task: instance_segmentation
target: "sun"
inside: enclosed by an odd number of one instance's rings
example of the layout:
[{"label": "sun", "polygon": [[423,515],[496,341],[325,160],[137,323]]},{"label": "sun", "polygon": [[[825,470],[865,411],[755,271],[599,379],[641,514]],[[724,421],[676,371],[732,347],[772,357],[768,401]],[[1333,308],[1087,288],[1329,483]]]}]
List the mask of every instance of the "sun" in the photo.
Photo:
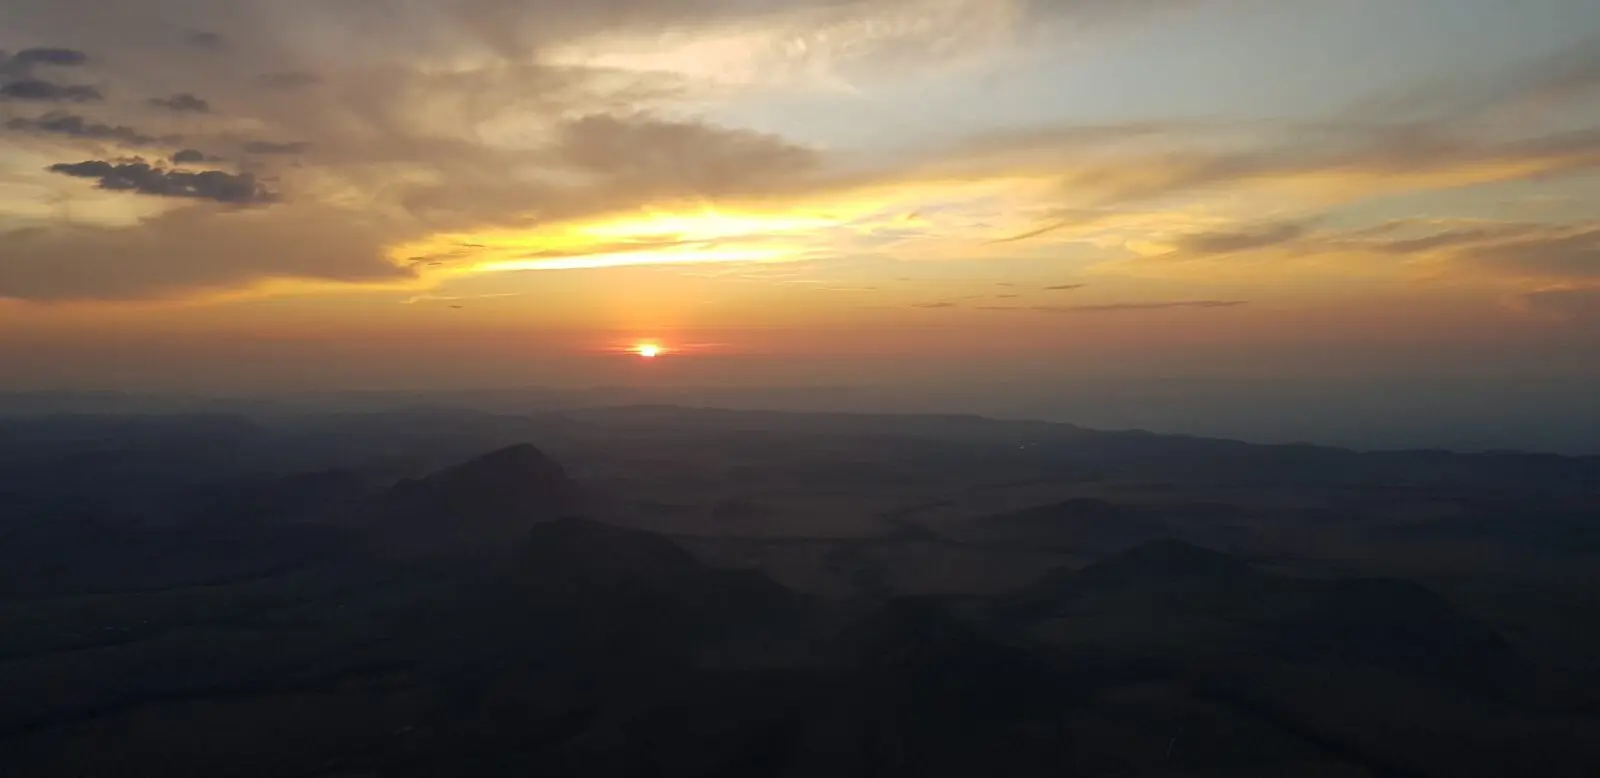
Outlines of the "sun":
[{"label": "sun", "polygon": [[641,358],[652,359],[666,352],[660,345],[653,343],[640,343],[631,350]]}]

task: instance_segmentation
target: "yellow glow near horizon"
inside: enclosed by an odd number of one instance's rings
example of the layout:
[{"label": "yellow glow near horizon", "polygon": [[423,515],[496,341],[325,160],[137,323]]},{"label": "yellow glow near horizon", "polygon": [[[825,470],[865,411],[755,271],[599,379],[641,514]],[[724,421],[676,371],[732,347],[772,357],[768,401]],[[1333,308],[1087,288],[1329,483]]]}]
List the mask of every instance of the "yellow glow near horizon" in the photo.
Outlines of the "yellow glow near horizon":
[{"label": "yellow glow near horizon", "polygon": [[595,269],[644,265],[659,265],[746,262],[764,262],[781,261],[787,258],[783,249],[728,248],[724,249],[676,249],[606,253],[574,256],[529,258],[486,262],[472,267],[476,272],[509,272],[514,271]]},{"label": "yellow glow near horizon", "polygon": [[[1038,224],[1029,213],[1030,195],[1049,188],[1051,180],[1010,177],[1001,179],[930,178],[890,185],[856,188],[781,206],[771,203],[727,203],[656,207],[529,229],[508,227],[433,236],[423,241],[391,248],[394,262],[446,267],[441,273],[592,269],[647,265],[795,261],[866,250],[914,235],[952,239],[951,250],[969,256],[974,242],[1015,234]],[[932,258],[931,246],[918,245],[919,257]]]},{"label": "yellow glow near horizon", "polygon": [[659,345],[654,343],[641,343],[632,348],[633,353],[637,354],[640,358],[652,359],[664,353],[666,350]]},{"label": "yellow glow near horizon", "polygon": [[705,241],[781,233],[790,233],[830,228],[840,226],[840,220],[828,217],[779,214],[728,214],[714,208],[706,208],[697,213],[652,212],[642,218],[635,217],[584,225],[576,229],[577,233],[597,238],[616,240],[670,236],[685,241]]}]

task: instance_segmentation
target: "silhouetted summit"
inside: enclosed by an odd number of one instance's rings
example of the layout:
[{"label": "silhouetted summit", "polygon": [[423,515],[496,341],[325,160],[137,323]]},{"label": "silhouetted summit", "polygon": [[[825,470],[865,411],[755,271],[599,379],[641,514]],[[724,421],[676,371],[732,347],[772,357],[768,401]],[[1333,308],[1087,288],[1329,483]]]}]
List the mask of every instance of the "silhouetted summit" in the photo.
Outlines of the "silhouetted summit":
[{"label": "silhouetted summit", "polygon": [[955,657],[987,656],[994,648],[987,638],[952,615],[944,604],[935,599],[907,597],[892,600],[845,628],[830,645],[831,660],[854,666],[881,666],[948,662]]},{"label": "silhouetted summit", "polygon": [[537,525],[530,531],[521,569],[523,583],[535,606],[549,612],[570,612],[580,618],[577,628],[629,634],[633,639],[677,650],[710,636],[755,630],[796,617],[801,608],[800,597],[760,573],[710,568],[667,537],[583,518],[569,517]]},{"label": "silhouetted summit", "polygon": [[1079,552],[1115,552],[1171,534],[1163,523],[1133,510],[1095,498],[1078,498],[964,521],[952,534],[959,540],[987,545],[1058,549]]},{"label": "silhouetted summit", "polygon": [[585,518],[566,517],[531,528],[525,560],[530,573],[543,578],[556,578],[616,585],[631,583],[646,585],[691,579],[713,572],[699,563],[691,554],[666,537],[648,532],[620,527]]},{"label": "silhouetted summit", "polygon": [[1277,610],[1282,606],[1285,587],[1279,579],[1261,573],[1239,557],[1174,540],[1151,541],[1079,569],[1060,569],[1007,599],[1001,612],[1026,619],[1075,614],[1098,617],[1130,615],[1136,619],[1160,621],[1152,611],[1168,610],[1188,621],[1202,615],[1231,617]]},{"label": "silhouetted summit", "polygon": [[1177,541],[1156,541],[1074,571],[1060,571],[1008,599],[1000,615],[1042,626],[1047,639],[1068,644],[1090,643],[1131,648],[1187,666],[1204,655],[1268,657],[1327,668],[1382,667],[1416,677],[1432,677],[1475,691],[1502,687],[1518,673],[1519,660],[1508,644],[1489,627],[1461,615],[1440,595],[1416,582],[1396,579],[1314,579],[1290,577],[1255,568],[1239,557]]},{"label": "silhouetted summit", "polygon": [[1307,606],[1286,623],[1315,652],[1336,655],[1349,660],[1400,667],[1418,675],[1451,679],[1478,688],[1501,688],[1517,680],[1518,658],[1509,644],[1490,628],[1461,614],[1440,595],[1416,582],[1397,579],[1368,578],[1335,580],[1314,593]]},{"label": "silhouetted summit", "polygon": [[583,492],[559,464],[532,445],[522,444],[500,449],[421,479],[402,481],[391,490],[385,500],[386,526],[392,530],[407,528],[429,532],[434,541],[463,540],[518,542],[531,525],[565,516],[582,508]]},{"label": "silhouetted summit", "polygon": [[1168,539],[1148,542],[1077,571],[1073,576],[1077,581],[1101,585],[1108,584],[1205,579],[1214,580],[1250,578],[1258,575],[1253,567],[1239,557],[1181,541]]},{"label": "silhouetted summit", "polygon": [[555,508],[564,510],[577,508],[582,493],[566,473],[563,467],[532,445],[520,444],[494,451],[427,477],[411,488],[416,496],[443,501],[450,507],[469,506],[486,510],[543,512]]}]

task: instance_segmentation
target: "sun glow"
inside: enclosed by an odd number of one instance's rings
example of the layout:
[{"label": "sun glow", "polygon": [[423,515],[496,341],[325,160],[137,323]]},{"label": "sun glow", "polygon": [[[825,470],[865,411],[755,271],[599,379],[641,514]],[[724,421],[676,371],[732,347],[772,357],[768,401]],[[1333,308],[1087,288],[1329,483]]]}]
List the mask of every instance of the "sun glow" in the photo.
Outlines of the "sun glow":
[{"label": "sun glow", "polygon": [[506,228],[442,235],[390,248],[393,261],[428,275],[438,274],[584,270],[640,266],[783,263],[900,249],[914,240],[919,258],[944,245],[950,257],[970,257],[975,244],[1039,228],[1038,208],[1029,209],[1033,196],[1056,185],[1055,181],[1016,176],[978,180],[935,176],[897,184],[862,188],[785,207],[709,203],[654,206],[606,216],[529,228]]},{"label": "sun glow", "polygon": [[650,359],[655,358],[666,352],[660,345],[653,343],[639,343],[630,350],[641,358]]}]

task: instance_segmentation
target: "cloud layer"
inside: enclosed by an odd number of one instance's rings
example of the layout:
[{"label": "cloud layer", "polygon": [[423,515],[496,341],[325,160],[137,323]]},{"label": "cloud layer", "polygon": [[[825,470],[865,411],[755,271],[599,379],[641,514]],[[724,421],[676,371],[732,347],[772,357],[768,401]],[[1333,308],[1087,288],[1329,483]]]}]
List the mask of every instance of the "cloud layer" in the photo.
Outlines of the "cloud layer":
[{"label": "cloud layer", "polygon": [[[1264,257],[1382,257],[1516,283],[1587,283],[1595,278],[1596,231],[1580,224],[1529,222],[1365,232],[1329,216],[1363,201],[1592,174],[1600,165],[1600,130],[1576,119],[1503,129],[1501,116],[1582,103],[1600,83],[1593,51],[1557,51],[1495,76],[1383,95],[1306,120],[1151,118],[1076,123],[1052,118],[1026,126],[1000,101],[990,129],[963,129],[955,142],[910,118],[874,113],[873,89],[903,82],[911,95],[977,61],[1002,78],[1023,60],[1108,38],[1129,25],[1167,23],[1198,4],[1174,0],[1116,3],[1099,0],[617,0],[601,3],[512,0],[449,0],[409,3],[242,0],[224,4],[179,0],[12,0],[0,63],[0,119],[29,154],[0,173],[63,199],[126,198],[125,211],[88,226],[43,218],[32,202],[0,205],[27,215],[30,239],[0,261],[0,297],[128,299],[240,287],[282,278],[349,283],[425,282],[472,269],[591,267],[627,264],[886,258],[903,262],[1063,256],[1060,279],[1094,266],[1154,273],[1181,262],[1245,262]],[[841,124],[882,122],[869,152],[799,138],[817,117],[769,109],[798,94],[843,114],[825,118]],[[1083,312],[1241,306],[1233,294],[1208,292],[1152,303],[1104,302],[1050,309]],[[127,270],[80,283],[83,261],[63,259],[104,250],[112,236],[141,246]],[[194,242],[244,218],[273,252],[224,253]],[[617,238],[620,221],[672,225]],[[319,264],[327,245],[348,247],[352,258]]]}]

